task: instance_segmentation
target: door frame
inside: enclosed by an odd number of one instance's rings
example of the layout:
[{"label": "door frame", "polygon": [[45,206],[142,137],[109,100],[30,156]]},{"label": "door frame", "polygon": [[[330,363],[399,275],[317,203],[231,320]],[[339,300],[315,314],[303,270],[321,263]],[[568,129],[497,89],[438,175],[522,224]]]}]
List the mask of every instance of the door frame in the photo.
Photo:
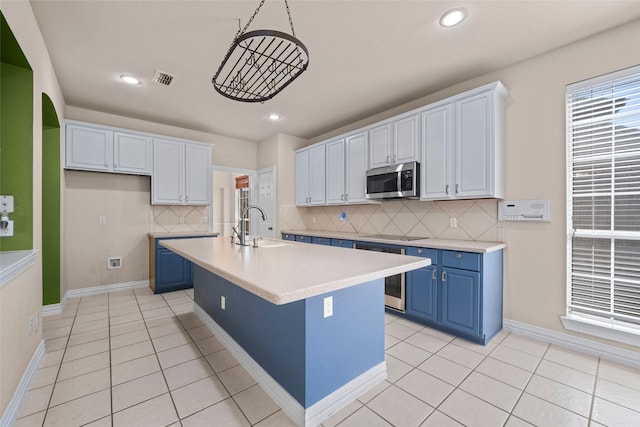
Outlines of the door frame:
[{"label": "door frame", "polygon": [[[210,171],[211,187],[211,192],[213,193],[215,187],[214,178],[214,172],[227,172],[231,173],[244,174],[249,176],[250,188],[251,190],[250,201],[253,205],[255,198],[254,200],[255,187],[254,187],[257,176],[256,171],[251,169],[248,169],[215,165],[211,165]],[[214,212],[213,206],[214,200],[212,193],[212,202],[208,206],[207,212],[208,218],[208,224],[209,232],[213,232],[214,218],[213,212]]]},{"label": "door frame", "polygon": [[[272,217],[271,222],[273,229],[273,238],[277,238],[279,231],[277,220],[278,216],[277,211],[278,202],[277,204],[277,182],[276,167],[277,166],[273,165],[268,167],[261,169],[256,172],[254,185],[256,185],[255,192],[253,187],[252,190],[252,195],[256,194],[255,195],[257,203],[259,194],[258,193],[260,189],[256,187],[259,181],[259,175],[266,173],[272,173],[272,186],[271,186],[273,194],[272,201],[272,208],[271,210],[273,218]],[[254,223],[251,225],[255,227]]]}]

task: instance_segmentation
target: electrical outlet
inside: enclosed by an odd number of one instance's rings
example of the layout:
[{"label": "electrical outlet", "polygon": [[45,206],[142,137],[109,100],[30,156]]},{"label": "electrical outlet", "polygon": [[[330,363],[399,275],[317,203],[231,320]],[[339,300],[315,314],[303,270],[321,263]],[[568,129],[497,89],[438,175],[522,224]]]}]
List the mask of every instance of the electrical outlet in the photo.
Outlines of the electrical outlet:
[{"label": "electrical outlet", "polygon": [[450,218],[450,227],[453,227],[454,228],[458,226],[457,223],[457,218],[453,217],[455,218]]},{"label": "electrical outlet", "polygon": [[105,225],[106,223],[106,217],[104,216],[100,216],[99,215],[98,222],[101,225]]},{"label": "electrical outlet", "polygon": [[329,297],[325,297],[323,301],[324,310],[323,316],[324,318],[331,317],[333,314],[333,298],[334,297],[330,296]]},{"label": "electrical outlet", "polygon": [[316,216],[313,216],[312,219],[312,223],[316,224],[317,223],[317,219]]},{"label": "electrical outlet", "polygon": [[221,302],[220,300],[221,305],[221,309],[224,310],[226,310],[226,300],[225,296],[221,296]]},{"label": "electrical outlet", "polygon": [[110,269],[118,269],[122,267],[122,257],[112,257],[108,259],[108,263],[107,268]]},{"label": "electrical outlet", "polygon": [[209,221],[208,216],[204,216],[203,219],[203,223],[208,223]]}]

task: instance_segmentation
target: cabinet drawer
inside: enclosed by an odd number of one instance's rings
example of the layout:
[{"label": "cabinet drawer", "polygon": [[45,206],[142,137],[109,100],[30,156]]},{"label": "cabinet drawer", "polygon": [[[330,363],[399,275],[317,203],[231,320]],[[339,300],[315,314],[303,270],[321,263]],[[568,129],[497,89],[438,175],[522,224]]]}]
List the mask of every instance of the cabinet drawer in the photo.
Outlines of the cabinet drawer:
[{"label": "cabinet drawer", "polygon": [[334,246],[342,247],[347,248],[353,248],[354,241],[350,240],[338,239],[331,239],[331,245]]},{"label": "cabinet drawer", "polygon": [[311,237],[311,243],[315,244],[326,245],[330,245],[331,243],[331,239],[323,237]]},{"label": "cabinet drawer", "polygon": [[287,233],[282,233],[282,238],[283,240],[294,241],[296,240],[296,235]]},{"label": "cabinet drawer", "polygon": [[438,250],[434,249],[423,248],[413,247],[408,247],[406,250],[406,255],[422,257],[431,258],[431,265],[438,265]]},{"label": "cabinet drawer", "polygon": [[311,238],[310,236],[296,235],[296,241],[300,242],[311,243]]},{"label": "cabinet drawer", "polygon": [[443,250],[442,255],[441,266],[450,267],[473,271],[480,271],[481,259],[482,254],[456,251],[449,251]]}]

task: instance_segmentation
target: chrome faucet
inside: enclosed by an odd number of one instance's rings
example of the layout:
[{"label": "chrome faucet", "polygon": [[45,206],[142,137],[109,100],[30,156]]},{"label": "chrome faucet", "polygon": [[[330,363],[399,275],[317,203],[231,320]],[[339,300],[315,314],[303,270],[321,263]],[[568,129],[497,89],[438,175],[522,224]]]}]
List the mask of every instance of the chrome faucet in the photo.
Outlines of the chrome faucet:
[{"label": "chrome faucet", "polygon": [[[251,209],[256,209],[260,211],[262,216],[263,221],[267,221],[267,217],[263,209],[256,205],[250,205],[243,209],[241,213],[240,236],[240,240],[239,244],[243,246],[249,246],[246,243],[246,224],[244,219],[247,212]],[[247,217],[248,219],[248,214]]]}]

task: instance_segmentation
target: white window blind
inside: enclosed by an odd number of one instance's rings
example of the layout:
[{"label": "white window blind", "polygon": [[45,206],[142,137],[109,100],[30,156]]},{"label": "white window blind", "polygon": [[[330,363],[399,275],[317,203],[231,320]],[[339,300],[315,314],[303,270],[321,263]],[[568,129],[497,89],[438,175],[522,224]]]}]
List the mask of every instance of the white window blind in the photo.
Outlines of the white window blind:
[{"label": "white window blind", "polygon": [[568,200],[568,312],[587,314],[625,323],[640,324],[640,65],[629,69],[568,86],[567,92]]}]

